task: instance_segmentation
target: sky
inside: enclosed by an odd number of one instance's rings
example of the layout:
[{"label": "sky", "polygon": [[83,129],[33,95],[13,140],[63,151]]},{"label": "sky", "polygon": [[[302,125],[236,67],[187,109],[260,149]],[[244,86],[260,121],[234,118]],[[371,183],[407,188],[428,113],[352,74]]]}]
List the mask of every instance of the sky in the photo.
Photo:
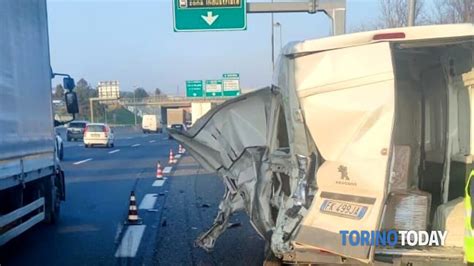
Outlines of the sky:
[{"label": "sky", "polygon": [[[185,95],[185,80],[219,79],[223,73],[239,73],[242,89],[253,89],[271,85],[272,75],[271,50],[271,14],[247,14],[247,31],[206,32],[173,32],[172,0],[48,0],[48,15],[51,58],[51,65],[55,72],[68,73],[77,80],[84,77],[94,88],[100,80],[119,80],[121,90],[129,91],[136,87],[142,87],[151,92],[158,88],[170,95]],[[323,13],[309,14],[301,13],[275,14],[274,21],[281,24],[283,45],[291,41],[318,38],[329,36],[331,24],[329,18]],[[378,5],[376,0],[347,0],[346,28],[349,29],[376,18]],[[275,28],[275,54],[279,53],[281,43],[279,28]],[[269,0],[248,0],[248,2],[269,2]],[[60,83],[60,79],[54,79],[53,85]]]}]

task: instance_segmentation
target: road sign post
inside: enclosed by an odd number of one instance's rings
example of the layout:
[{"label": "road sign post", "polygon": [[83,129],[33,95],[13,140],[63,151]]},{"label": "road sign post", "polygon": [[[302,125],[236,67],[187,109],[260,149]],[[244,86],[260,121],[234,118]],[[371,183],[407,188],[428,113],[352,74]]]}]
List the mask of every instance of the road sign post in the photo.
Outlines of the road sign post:
[{"label": "road sign post", "polygon": [[205,0],[174,0],[173,14],[174,16],[174,30],[178,32],[181,31],[208,31],[231,30],[245,30],[247,26],[246,12],[246,0],[215,0],[211,1]]}]

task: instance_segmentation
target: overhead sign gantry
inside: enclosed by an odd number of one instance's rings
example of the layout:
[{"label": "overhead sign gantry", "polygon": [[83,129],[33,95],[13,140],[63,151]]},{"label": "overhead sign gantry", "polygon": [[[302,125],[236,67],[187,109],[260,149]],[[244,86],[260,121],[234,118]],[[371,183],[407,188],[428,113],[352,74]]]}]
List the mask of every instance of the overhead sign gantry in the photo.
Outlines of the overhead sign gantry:
[{"label": "overhead sign gantry", "polygon": [[246,0],[174,0],[174,31],[202,31],[235,30],[245,30],[247,26],[246,11]]},{"label": "overhead sign gantry", "polygon": [[346,0],[314,0],[279,2],[248,2],[245,0],[173,0],[174,30],[178,32],[195,31],[211,31],[234,30],[246,30],[247,26],[246,13],[299,13],[297,12],[311,13],[324,12],[332,21],[332,35],[345,34],[345,22]]}]

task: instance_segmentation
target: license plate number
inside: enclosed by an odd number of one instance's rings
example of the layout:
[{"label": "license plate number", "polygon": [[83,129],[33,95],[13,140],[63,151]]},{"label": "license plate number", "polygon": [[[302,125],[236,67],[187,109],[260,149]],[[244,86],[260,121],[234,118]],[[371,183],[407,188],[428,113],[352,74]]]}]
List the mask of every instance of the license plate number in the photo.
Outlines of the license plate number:
[{"label": "license plate number", "polygon": [[367,207],[365,206],[360,205],[346,202],[343,201],[331,200],[326,199],[321,206],[320,210],[325,213],[357,219],[361,219],[365,214],[367,210]]},{"label": "license plate number", "polygon": [[99,137],[101,135],[97,134],[91,134],[91,137]]}]

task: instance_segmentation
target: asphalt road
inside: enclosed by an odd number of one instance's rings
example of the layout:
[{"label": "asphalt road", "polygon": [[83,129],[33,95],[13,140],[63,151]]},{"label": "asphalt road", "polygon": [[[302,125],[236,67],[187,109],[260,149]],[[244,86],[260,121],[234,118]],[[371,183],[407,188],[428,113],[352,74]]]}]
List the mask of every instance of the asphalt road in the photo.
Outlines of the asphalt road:
[{"label": "asphalt road", "polygon": [[[116,143],[114,148],[84,148],[81,142],[65,142],[65,152],[62,164],[66,175],[66,200],[61,206],[61,218],[56,225],[41,224],[33,228],[0,249],[0,265],[262,265],[264,243],[251,227],[245,214],[236,214],[231,220],[241,226],[228,229],[217,242],[215,250],[210,254],[192,245],[198,235],[211,225],[224,191],[223,185],[219,178],[212,173],[208,173],[198,166],[190,156],[185,154],[165,177],[165,182],[155,182],[156,162],[161,161],[166,167],[170,148],[177,152],[177,143],[162,134],[145,135],[129,129],[116,129]],[[127,218],[131,191],[135,191],[141,222],[138,226],[125,224]]]}]

